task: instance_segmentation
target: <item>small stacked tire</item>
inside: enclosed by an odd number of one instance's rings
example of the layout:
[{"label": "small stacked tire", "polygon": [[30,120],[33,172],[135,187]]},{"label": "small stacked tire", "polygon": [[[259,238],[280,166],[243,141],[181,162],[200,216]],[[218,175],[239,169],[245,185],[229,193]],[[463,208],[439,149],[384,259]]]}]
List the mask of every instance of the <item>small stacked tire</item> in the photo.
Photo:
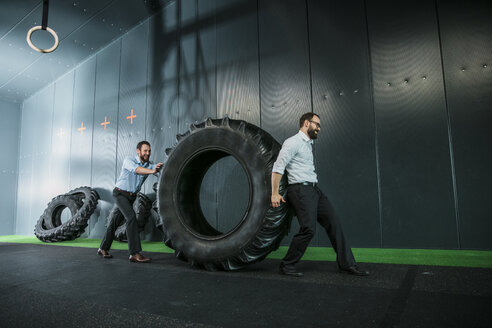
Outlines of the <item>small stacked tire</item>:
[{"label": "small stacked tire", "polygon": [[[55,197],[48,203],[47,207],[37,222],[35,228],[34,232],[37,238],[44,242],[56,242],[76,239],[85,231],[90,217],[94,212],[97,206],[99,197],[96,191],[89,187],[84,186],[72,190],[65,194],[59,195]],[[70,211],[71,217],[66,222],[62,222],[61,218],[62,212],[67,207]]]}]

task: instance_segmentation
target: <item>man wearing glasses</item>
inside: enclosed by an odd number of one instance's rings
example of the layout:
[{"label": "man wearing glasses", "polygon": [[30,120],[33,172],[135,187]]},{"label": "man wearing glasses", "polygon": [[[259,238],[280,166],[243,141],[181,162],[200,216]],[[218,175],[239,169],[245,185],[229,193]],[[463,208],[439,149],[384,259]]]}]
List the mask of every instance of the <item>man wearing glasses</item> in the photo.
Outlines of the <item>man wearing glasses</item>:
[{"label": "man wearing glasses", "polygon": [[368,276],[369,272],[360,270],[356,263],[350,247],[345,239],[341,225],[333,210],[331,203],[318,187],[314,164],[312,148],[313,140],[316,139],[321,128],[319,115],[312,113],[306,113],[300,117],[300,129],[298,133],[285,141],[273,167],[272,178],[272,190],[271,203],[273,207],[278,207],[281,202],[287,202],[279,193],[279,186],[283,173],[287,170],[289,187],[287,191],[288,199],[295,210],[300,227],[299,231],[293,238],[287,253],[281,262],[279,269],[280,274],[299,277],[304,274],[297,271],[295,267],[302,257],[310,241],[314,236],[316,220],[325,228],[334,250],[337,254],[337,262],[340,272],[360,276]]}]

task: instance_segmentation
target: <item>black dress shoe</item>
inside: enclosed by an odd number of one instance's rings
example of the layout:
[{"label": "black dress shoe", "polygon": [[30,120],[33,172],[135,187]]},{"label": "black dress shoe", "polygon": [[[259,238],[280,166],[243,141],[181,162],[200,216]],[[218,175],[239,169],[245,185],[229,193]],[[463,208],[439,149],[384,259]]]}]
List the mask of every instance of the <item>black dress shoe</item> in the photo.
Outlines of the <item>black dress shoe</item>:
[{"label": "black dress shoe", "polygon": [[303,273],[299,272],[294,268],[287,268],[284,266],[280,266],[279,269],[279,273],[283,275],[287,275],[290,276],[299,277],[303,276]]},{"label": "black dress shoe", "polygon": [[344,269],[340,269],[340,272],[347,274],[349,274],[359,276],[368,276],[371,274],[367,271],[365,271],[358,268],[358,266],[354,266]]}]

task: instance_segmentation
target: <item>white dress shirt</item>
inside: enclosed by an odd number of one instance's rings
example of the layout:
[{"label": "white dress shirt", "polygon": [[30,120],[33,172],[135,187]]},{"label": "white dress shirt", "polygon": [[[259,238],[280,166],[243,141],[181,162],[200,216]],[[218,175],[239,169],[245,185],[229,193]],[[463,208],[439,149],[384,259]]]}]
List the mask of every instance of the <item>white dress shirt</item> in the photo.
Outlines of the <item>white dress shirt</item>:
[{"label": "white dress shirt", "polygon": [[315,174],[314,159],[312,149],[312,145],[313,141],[306,134],[300,131],[297,134],[285,140],[280,151],[272,171],[283,175],[285,170],[287,171],[288,179],[289,184],[307,182],[318,183],[316,172]]}]

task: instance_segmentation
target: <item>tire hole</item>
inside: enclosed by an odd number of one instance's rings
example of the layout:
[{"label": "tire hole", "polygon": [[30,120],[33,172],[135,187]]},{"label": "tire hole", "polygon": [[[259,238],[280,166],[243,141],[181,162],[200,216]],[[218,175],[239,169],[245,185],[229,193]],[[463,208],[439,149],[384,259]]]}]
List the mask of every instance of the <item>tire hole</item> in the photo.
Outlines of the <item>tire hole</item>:
[{"label": "tire hole", "polygon": [[232,156],[228,155],[213,163],[204,176],[200,189],[200,203],[201,209],[205,218],[210,225],[219,232],[223,234],[227,233],[234,229],[241,221],[248,207],[250,189],[246,173],[240,163]]}]

